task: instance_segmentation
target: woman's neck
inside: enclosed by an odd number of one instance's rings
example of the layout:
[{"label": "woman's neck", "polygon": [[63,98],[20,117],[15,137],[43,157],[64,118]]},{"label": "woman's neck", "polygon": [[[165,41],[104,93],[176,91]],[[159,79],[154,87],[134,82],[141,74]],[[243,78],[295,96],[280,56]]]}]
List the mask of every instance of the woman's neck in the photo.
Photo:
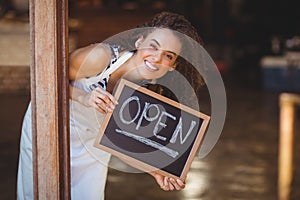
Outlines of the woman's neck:
[{"label": "woman's neck", "polygon": [[145,82],[147,82],[147,80],[142,79],[140,75],[138,73],[136,69],[138,65],[136,61],[136,57],[134,53],[133,56],[130,58],[115,71],[112,73],[108,82],[107,89],[111,94],[118,83],[121,78],[122,80],[122,78],[135,83],[141,85]]},{"label": "woman's neck", "polygon": [[[131,57],[124,63],[115,71],[111,74],[107,85],[107,91],[112,92],[114,89],[116,85],[121,78],[127,79],[127,80],[135,82],[138,81],[137,76],[132,75],[130,72],[133,70],[134,70],[134,66],[136,66],[135,61],[135,54]],[[123,52],[121,55],[121,57],[123,53],[124,54]]]}]

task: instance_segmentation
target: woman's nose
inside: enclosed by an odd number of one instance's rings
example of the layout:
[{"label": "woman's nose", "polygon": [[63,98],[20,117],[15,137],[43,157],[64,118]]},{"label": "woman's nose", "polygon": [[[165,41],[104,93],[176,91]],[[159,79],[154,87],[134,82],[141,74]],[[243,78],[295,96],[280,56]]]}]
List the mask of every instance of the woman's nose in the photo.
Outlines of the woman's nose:
[{"label": "woman's nose", "polygon": [[162,51],[161,50],[157,50],[154,54],[153,56],[153,60],[156,62],[160,62],[162,58]]}]

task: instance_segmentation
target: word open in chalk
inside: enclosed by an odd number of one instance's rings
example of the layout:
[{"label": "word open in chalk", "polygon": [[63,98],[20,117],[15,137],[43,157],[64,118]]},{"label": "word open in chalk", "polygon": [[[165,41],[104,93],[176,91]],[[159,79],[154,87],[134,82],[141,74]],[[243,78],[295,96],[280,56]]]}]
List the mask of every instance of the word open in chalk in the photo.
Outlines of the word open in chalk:
[{"label": "word open in chalk", "polygon": [[201,142],[209,121],[209,116],[194,110],[144,88],[122,79],[115,93],[115,97],[117,98],[119,103],[116,107],[113,113],[107,115],[101,128],[101,131],[95,143],[96,147],[109,152],[114,155],[129,161],[138,168],[145,171],[156,170],[165,175],[176,177],[184,177],[189,169],[192,160]]}]

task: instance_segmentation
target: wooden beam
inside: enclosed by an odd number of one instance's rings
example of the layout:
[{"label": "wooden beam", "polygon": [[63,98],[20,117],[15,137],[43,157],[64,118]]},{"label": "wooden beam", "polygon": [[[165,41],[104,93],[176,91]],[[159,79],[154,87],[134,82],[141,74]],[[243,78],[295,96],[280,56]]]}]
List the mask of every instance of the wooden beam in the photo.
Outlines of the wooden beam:
[{"label": "wooden beam", "polygon": [[293,176],[293,161],[294,139],[294,135],[295,129],[294,131],[295,119],[295,109],[296,105],[300,105],[300,95],[286,93],[282,93],[279,100],[280,106],[280,114],[279,147],[278,170],[278,200],[289,200],[290,198],[291,185]]},{"label": "wooden beam", "polygon": [[68,0],[30,0],[30,23],[31,45],[31,89],[32,111],[33,139],[33,157],[34,179],[34,191],[35,199],[70,199],[70,182],[69,129],[68,78]]}]

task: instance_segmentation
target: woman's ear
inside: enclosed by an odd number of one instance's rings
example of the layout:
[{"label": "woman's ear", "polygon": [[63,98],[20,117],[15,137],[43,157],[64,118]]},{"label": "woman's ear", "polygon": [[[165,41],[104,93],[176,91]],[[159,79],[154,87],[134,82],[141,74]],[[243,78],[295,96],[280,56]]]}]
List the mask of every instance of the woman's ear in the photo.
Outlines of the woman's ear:
[{"label": "woman's ear", "polygon": [[169,68],[169,71],[174,71],[176,68],[176,64],[173,65],[173,66]]},{"label": "woman's ear", "polygon": [[140,46],[143,40],[143,36],[141,36],[136,40],[135,45],[135,46],[137,50]]}]

